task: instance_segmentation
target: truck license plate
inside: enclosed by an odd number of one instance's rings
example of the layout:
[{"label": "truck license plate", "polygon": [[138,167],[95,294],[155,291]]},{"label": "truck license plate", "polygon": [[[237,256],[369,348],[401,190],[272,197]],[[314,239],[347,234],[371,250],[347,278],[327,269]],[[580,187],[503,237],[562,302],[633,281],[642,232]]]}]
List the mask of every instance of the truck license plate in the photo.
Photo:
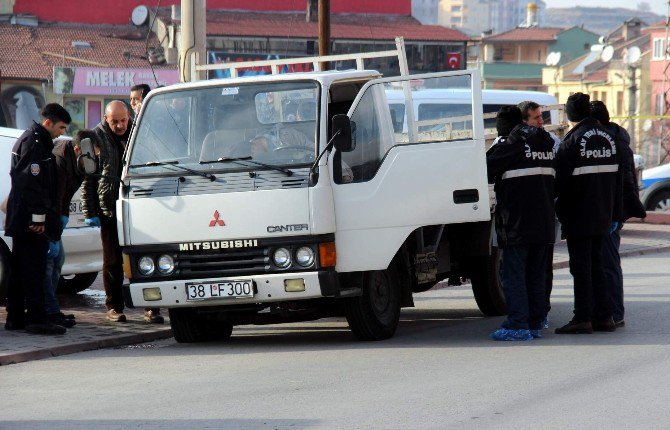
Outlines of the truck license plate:
[{"label": "truck license plate", "polygon": [[220,298],[230,298],[253,297],[254,293],[253,284],[252,280],[231,280],[233,281],[197,283],[186,283],[186,287],[187,301],[195,301]]}]

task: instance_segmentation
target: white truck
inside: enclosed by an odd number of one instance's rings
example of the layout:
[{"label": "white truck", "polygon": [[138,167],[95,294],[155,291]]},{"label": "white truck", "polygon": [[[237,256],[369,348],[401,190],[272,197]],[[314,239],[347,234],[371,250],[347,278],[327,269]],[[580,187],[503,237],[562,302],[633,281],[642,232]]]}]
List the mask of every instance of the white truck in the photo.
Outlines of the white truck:
[{"label": "white truck", "polygon": [[[355,55],[358,70],[280,74],[185,83],[153,90],[144,102],[127,151],[117,209],[126,278],[124,293],[127,306],[167,308],[176,341],[191,342],[229,338],[234,325],[308,320],[344,315],[358,340],[378,340],[391,337],[397,328],[401,307],[413,306],[413,293],[426,291],[444,279],[470,278],[478,306],[485,315],[503,315],[505,303],[498,280],[498,253],[491,245],[492,230],[486,172],[480,77],[477,70],[382,78],[376,71],[363,70],[363,58],[404,53],[399,50]],[[413,97],[424,91],[455,88],[469,92],[469,99],[459,104],[466,109],[445,111],[423,121],[415,119]],[[400,129],[386,96],[388,90],[402,88],[405,106]],[[260,64],[276,70],[291,60],[273,60]],[[316,69],[321,61],[338,61],[347,55],[313,58]],[[198,66],[202,69],[221,67],[234,69],[250,65],[243,64]],[[401,70],[407,70],[401,54]]]}]

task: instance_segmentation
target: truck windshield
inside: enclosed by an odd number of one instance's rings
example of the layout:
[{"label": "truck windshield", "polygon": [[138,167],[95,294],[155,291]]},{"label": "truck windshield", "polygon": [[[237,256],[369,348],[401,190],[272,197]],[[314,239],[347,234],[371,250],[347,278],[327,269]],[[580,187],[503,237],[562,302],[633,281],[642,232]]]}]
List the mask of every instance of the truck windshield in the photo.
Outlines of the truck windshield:
[{"label": "truck windshield", "polygon": [[[162,93],[148,99],[130,150],[129,171],[133,174],[152,174],[175,173],[173,163],[197,171],[253,170],[306,165],[311,164],[315,158],[315,145],[317,133],[317,108],[319,101],[319,88],[317,83],[312,81],[265,83],[199,88]],[[217,162],[226,159],[244,159],[257,161],[242,163],[227,163]]]}]

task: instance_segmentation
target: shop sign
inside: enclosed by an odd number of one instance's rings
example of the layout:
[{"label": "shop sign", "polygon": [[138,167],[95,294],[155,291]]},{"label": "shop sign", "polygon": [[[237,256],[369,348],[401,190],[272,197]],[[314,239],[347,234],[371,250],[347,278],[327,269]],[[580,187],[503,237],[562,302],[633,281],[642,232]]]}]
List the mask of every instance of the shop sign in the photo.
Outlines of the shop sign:
[{"label": "shop sign", "polygon": [[177,70],[163,69],[152,69],[116,68],[79,67],[54,67],[53,75],[54,89],[55,94],[104,95],[128,95],[132,86],[145,83],[154,88],[179,82],[179,75]]}]

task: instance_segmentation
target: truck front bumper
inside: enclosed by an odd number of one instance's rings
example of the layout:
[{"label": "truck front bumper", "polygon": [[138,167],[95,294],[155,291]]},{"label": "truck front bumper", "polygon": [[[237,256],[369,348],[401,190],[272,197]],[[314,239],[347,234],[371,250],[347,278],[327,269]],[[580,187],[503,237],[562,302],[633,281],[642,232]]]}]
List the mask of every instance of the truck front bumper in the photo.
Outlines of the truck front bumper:
[{"label": "truck front bumper", "polygon": [[[123,295],[127,307],[166,308],[214,306],[220,306],[255,303],[265,303],[295,300],[302,300],[325,297],[339,297],[341,293],[337,273],[333,271],[315,271],[309,272],[268,274],[231,278],[174,280],[154,282],[131,283],[123,286]],[[249,279],[253,281],[255,293],[253,297],[217,298],[191,301],[187,300],[187,283],[201,283],[206,284]],[[304,283],[304,291],[286,292],[286,280],[302,279]],[[147,295],[152,296],[152,300],[146,300]],[[145,294],[149,289],[152,294]]]}]

